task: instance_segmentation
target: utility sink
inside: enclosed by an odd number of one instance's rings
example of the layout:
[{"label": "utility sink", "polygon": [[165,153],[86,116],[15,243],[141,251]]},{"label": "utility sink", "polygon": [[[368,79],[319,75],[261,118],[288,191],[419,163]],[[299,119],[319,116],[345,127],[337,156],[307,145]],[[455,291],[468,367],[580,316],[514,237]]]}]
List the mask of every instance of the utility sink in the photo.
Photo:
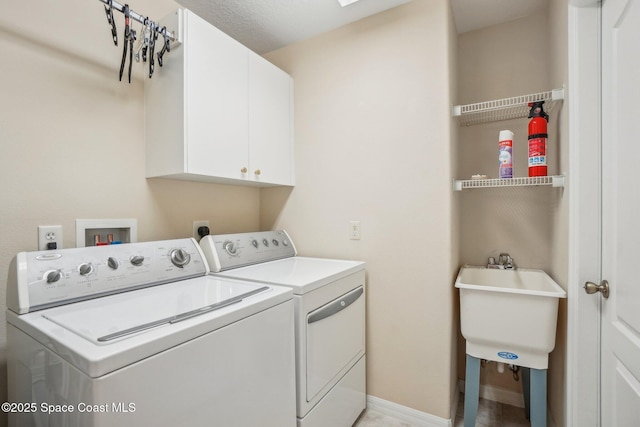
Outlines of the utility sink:
[{"label": "utility sink", "polygon": [[466,353],[478,358],[538,369],[548,369],[548,354],[554,349],[557,323],[558,300],[566,297],[566,292],[542,270],[528,269],[495,269],[473,266],[465,266],[460,269],[455,285],[460,291],[460,313],[462,334],[466,340]]}]

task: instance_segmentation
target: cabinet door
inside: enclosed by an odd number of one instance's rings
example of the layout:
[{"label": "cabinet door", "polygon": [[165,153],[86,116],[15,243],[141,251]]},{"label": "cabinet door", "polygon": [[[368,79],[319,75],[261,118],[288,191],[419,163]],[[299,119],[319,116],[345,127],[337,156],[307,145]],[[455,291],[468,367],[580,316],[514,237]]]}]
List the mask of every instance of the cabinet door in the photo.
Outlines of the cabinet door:
[{"label": "cabinet door", "polygon": [[185,89],[185,120],[187,172],[193,174],[240,179],[245,178],[240,169],[247,167],[248,151],[248,49],[191,12],[185,10],[185,45],[186,77],[184,81]]},{"label": "cabinet door", "polygon": [[292,107],[293,83],[289,75],[258,55],[251,52],[249,56],[249,160],[250,168],[248,178],[254,181],[273,184],[288,185],[294,185],[293,152],[293,116]]}]

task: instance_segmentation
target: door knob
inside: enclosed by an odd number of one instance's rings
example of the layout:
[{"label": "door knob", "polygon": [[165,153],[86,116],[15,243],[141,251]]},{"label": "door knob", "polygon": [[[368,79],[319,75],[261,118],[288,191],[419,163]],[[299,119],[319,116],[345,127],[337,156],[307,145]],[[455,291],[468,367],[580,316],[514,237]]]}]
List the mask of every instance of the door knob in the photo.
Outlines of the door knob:
[{"label": "door knob", "polygon": [[586,282],[584,286],[585,292],[588,294],[593,294],[599,292],[602,294],[603,298],[607,299],[609,296],[609,286],[607,280],[602,280],[599,286],[592,282]]}]

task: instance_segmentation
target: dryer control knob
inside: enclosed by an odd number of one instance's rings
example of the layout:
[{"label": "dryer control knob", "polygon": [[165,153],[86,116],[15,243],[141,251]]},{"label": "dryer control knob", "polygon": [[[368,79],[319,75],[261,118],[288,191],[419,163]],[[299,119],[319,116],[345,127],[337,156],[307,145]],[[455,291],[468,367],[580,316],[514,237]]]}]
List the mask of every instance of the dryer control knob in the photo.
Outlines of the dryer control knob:
[{"label": "dryer control knob", "polygon": [[223,248],[228,254],[233,256],[237,254],[237,249],[232,241],[228,241],[228,240],[223,243]]},{"label": "dryer control knob", "polygon": [[107,260],[107,263],[108,267],[114,270],[118,269],[119,265],[119,263],[117,259],[113,257],[109,257]]},{"label": "dryer control knob", "polygon": [[130,257],[130,261],[132,265],[137,266],[139,266],[143,264],[144,260],[144,256],[138,255],[134,255]]},{"label": "dryer control knob", "polygon": [[258,248],[258,244],[259,245],[257,240],[253,239],[251,242],[252,245],[256,248]]},{"label": "dryer control knob", "polygon": [[182,249],[177,248],[170,251],[170,258],[172,263],[177,267],[182,268],[189,263],[191,258],[189,253]]},{"label": "dryer control knob", "polygon": [[88,263],[82,263],[78,268],[78,272],[79,272],[81,276],[85,276],[90,274],[93,270],[93,267]]}]

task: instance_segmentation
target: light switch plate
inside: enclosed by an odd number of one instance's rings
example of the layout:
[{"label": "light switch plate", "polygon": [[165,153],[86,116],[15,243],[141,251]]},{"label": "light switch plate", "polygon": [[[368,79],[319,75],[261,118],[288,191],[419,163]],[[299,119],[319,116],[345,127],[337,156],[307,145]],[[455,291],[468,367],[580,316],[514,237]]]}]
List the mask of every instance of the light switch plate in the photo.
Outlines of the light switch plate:
[{"label": "light switch plate", "polygon": [[360,221],[350,221],[350,234],[349,236],[351,240],[360,240],[361,238],[361,228]]}]

